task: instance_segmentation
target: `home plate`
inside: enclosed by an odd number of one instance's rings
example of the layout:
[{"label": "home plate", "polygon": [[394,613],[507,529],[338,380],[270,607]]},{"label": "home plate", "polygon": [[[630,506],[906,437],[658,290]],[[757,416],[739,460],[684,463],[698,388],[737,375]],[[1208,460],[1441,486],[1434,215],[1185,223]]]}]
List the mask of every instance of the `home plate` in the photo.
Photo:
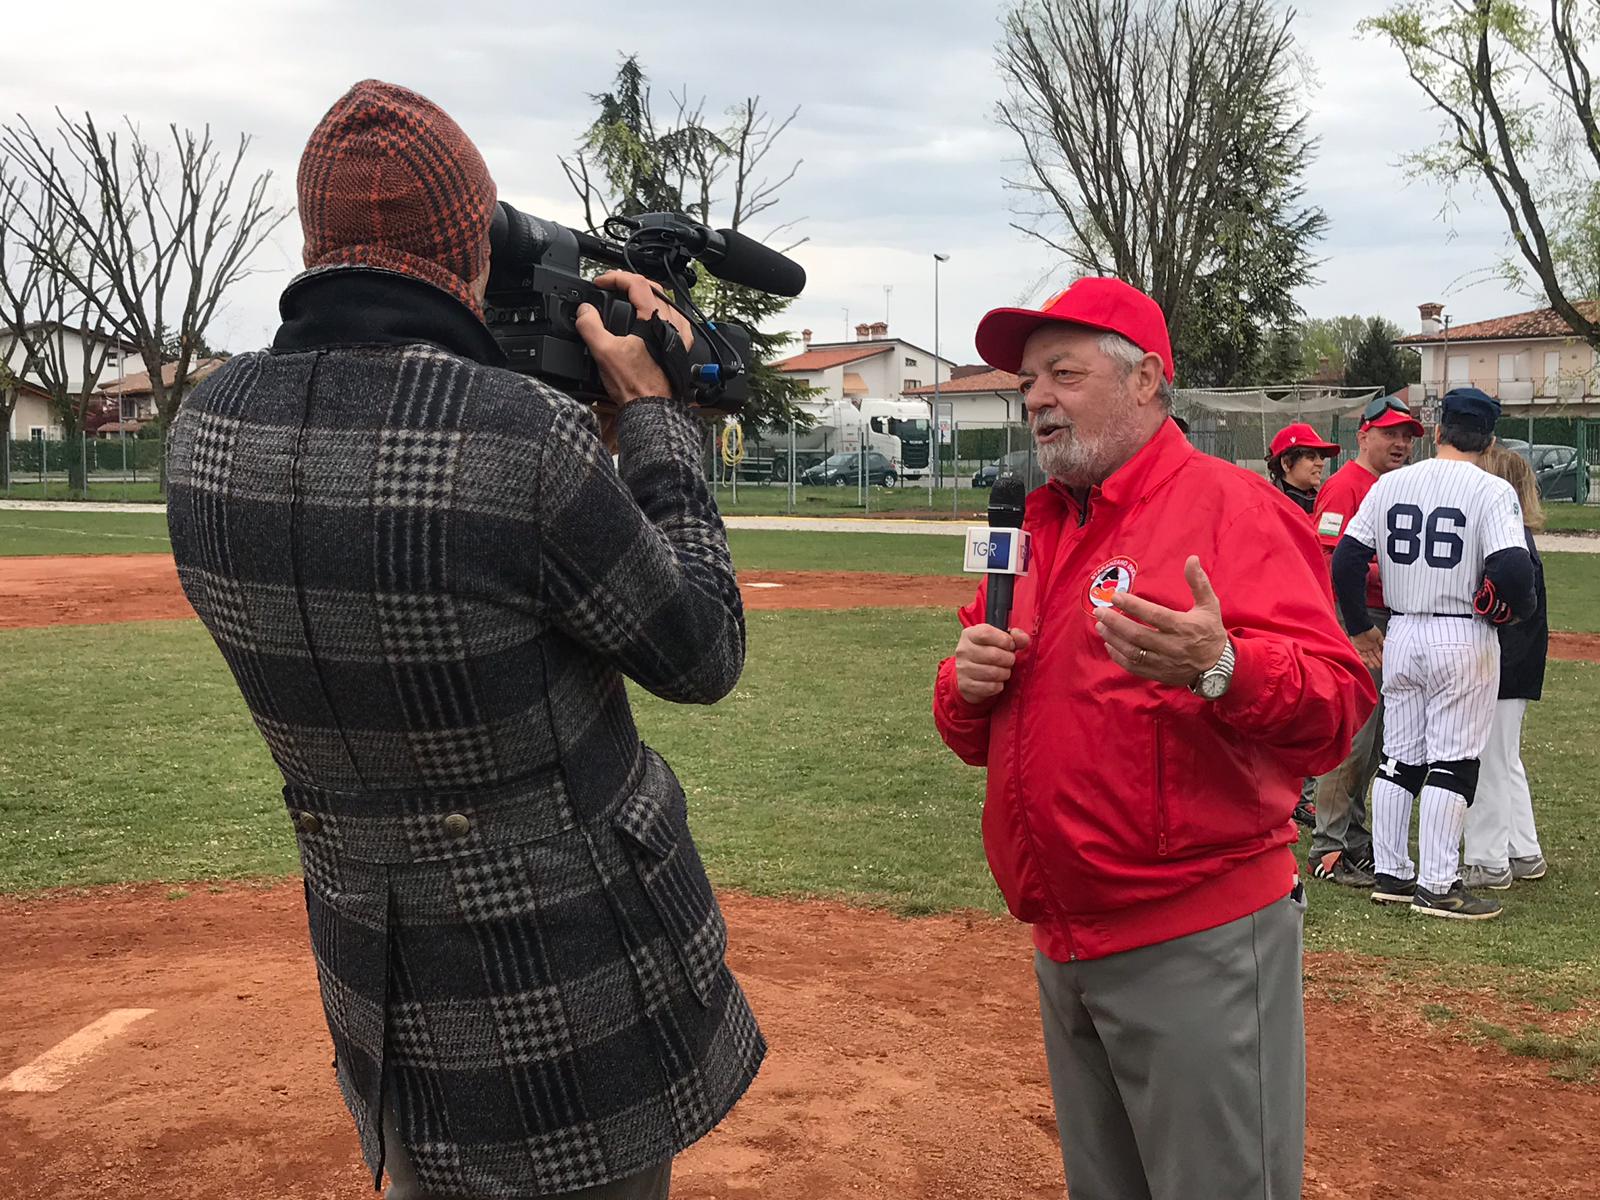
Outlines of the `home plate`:
[{"label": "home plate", "polygon": [[755,589],[766,589],[781,588],[785,586],[783,583],[773,582],[750,582],[742,585],[742,586]]},{"label": "home plate", "polygon": [[102,1047],[132,1025],[155,1011],[150,1009],[117,1009],[111,1011],[0,1080],[0,1090],[19,1092],[54,1092],[63,1087],[72,1071]]}]

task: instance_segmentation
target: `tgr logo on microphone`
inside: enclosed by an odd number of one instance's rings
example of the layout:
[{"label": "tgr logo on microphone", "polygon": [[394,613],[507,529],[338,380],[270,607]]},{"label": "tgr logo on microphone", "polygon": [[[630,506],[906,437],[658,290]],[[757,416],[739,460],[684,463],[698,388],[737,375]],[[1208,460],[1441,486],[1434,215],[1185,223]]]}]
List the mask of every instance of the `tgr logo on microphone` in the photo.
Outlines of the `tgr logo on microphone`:
[{"label": "tgr logo on microphone", "polygon": [[975,555],[986,558],[988,570],[1004,569],[1009,559],[1011,543],[1011,533],[1002,531],[991,531],[988,541],[980,540],[974,543],[973,550]]},{"label": "tgr logo on microphone", "polygon": [[964,571],[975,573],[988,573],[1027,574],[1032,535],[1025,531],[1009,528],[983,527],[968,527]]}]

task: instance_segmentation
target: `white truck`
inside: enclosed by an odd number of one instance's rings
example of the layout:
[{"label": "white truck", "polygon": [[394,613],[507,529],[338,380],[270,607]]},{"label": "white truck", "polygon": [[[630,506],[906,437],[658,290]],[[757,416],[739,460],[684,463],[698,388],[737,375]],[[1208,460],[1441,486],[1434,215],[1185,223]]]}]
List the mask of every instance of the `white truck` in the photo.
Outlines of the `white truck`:
[{"label": "white truck", "polygon": [[[813,417],[811,428],[794,434],[794,468],[797,475],[837,453],[860,453],[864,436],[869,449],[888,457],[898,480],[923,478],[931,470],[931,429],[927,404],[913,401],[864,398],[860,401],[804,401],[798,406]],[[740,472],[742,476],[785,482],[789,479],[789,435],[784,431],[763,429],[758,444],[749,445]]]}]

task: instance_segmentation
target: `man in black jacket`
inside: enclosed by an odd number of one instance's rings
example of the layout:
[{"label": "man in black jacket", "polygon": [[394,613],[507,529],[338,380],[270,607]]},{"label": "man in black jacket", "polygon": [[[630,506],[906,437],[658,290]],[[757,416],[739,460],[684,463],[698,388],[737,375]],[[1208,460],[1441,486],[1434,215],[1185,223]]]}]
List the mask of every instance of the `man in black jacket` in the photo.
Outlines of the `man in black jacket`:
[{"label": "man in black jacket", "polygon": [[[688,829],[684,794],[666,763],[638,740],[623,677],[675,702],[713,703],[733,688],[743,664],[745,625],[722,522],[697,470],[701,427],[638,337],[613,338],[590,309],[579,320],[612,399],[617,466],[588,407],[508,370],[480,317],[496,191],[476,147],[444,112],[408,90],[368,80],[336,102],[309,141],[298,176],[307,270],[282,295],[283,324],[270,351],[237,356],[186,401],[170,433],[169,526],[183,586],[230,667],[281,772],[303,863],[311,939],[340,1085],[376,1183],[387,1164],[394,1198],[665,1197],[672,1156],[713,1128],[752,1081],[766,1048],[743,994],[724,964],[726,929]],[[626,293],[643,319],[690,328],[639,276],[609,275],[596,282]]]}]

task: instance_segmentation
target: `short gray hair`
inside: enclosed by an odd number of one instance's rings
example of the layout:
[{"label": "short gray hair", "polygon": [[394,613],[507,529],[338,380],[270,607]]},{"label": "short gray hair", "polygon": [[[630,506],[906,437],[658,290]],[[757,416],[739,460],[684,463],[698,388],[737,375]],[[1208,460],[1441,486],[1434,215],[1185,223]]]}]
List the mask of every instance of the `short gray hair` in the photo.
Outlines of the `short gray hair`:
[{"label": "short gray hair", "polygon": [[[1148,352],[1142,349],[1126,337],[1118,333],[1108,331],[1102,332],[1098,340],[1099,350],[1109,358],[1123,365],[1128,374],[1139,366]],[[1157,399],[1168,414],[1172,413],[1175,397],[1175,388],[1163,373],[1159,381]]]}]

